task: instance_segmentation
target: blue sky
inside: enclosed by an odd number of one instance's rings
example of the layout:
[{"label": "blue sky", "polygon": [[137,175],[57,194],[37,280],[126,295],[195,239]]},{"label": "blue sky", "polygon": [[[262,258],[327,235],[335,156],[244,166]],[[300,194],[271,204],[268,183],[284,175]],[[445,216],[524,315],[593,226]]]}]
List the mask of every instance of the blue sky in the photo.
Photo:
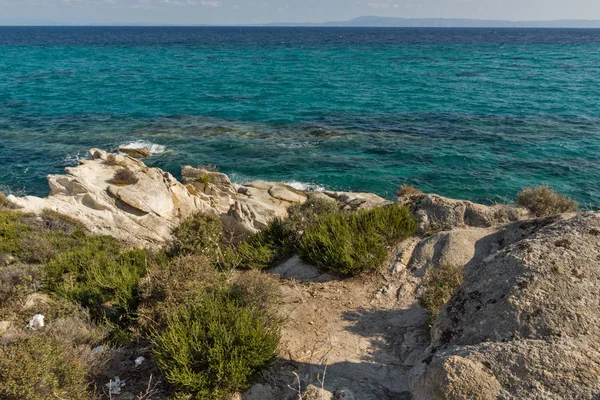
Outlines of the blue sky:
[{"label": "blue sky", "polygon": [[586,19],[600,19],[600,0],[320,0],[0,0],[0,23],[15,21],[41,21],[75,24],[145,24],[256,24],[278,22],[319,22],[351,19],[358,16],[371,15],[394,17],[461,18],[523,20]]}]

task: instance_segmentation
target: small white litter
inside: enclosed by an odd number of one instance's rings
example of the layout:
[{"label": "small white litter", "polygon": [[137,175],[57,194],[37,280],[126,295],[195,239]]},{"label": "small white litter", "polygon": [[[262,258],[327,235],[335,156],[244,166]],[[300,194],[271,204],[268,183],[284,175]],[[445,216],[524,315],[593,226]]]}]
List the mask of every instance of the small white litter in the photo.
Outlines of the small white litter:
[{"label": "small white litter", "polygon": [[115,376],[114,379],[104,385],[109,389],[110,394],[112,394],[117,395],[121,393],[121,389],[125,386],[125,381],[121,381],[118,376]]},{"label": "small white litter", "polygon": [[135,366],[136,368],[140,366],[145,360],[145,357],[141,356],[137,358],[136,358],[134,362],[135,362]]},{"label": "small white litter", "polygon": [[93,353],[98,353],[103,351],[104,350],[104,346],[102,345],[100,345],[98,346],[93,349],[92,350]]},{"label": "small white litter", "polygon": [[29,322],[28,327],[35,330],[42,329],[44,326],[44,316],[41,314],[37,314],[33,316]]}]

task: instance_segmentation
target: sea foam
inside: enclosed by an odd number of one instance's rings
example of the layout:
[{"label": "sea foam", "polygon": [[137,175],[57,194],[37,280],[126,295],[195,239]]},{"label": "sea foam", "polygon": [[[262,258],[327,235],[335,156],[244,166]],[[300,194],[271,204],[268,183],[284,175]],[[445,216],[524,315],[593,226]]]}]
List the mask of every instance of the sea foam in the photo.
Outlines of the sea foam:
[{"label": "sea foam", "polygon": [[146,148],[153,154],[158,154],[166,152],[166,146],[142,140],[137,140],[120,145],[119,148],[132,149],[137,149]]}]

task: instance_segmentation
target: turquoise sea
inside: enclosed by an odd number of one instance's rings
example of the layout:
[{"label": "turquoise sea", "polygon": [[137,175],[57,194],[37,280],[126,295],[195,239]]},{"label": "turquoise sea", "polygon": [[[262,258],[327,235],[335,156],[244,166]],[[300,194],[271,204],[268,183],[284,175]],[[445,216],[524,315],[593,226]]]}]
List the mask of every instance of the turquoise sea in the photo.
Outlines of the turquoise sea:
[{"label": "turquoise sea", "polygon": [[76,164],[90,146],[109,150],[133,142],[149,142],[157,153],[146,161],[178,175],[181,164],[214,164],[238,182],[259,179],[293,182],[297,186],[369,191],[390,197],[403,182],[443,195],[486,202],[511,200],[522,187],[545,183],[593,208],[600,208],[600,30],[293,28],[13,28],[0,28],[0,183],[3,189],[37,195],[48,194],[45,176]]}]

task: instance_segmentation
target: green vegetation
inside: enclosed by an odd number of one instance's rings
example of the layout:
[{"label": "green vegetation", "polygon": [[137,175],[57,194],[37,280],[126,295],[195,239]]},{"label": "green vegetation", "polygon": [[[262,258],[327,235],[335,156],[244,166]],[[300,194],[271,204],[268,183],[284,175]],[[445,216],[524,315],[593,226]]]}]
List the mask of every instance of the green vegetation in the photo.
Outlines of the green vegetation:
[{"label": "green vegetation", "polygon": [[400,197],[423,194],[423,192],[413,186],[407,184],[403,184],[397,191],[397,196]]},{"label": "green vegetation", "polygon": [[[9,320],[12,327],[24,327],[35,312],[46,316],[46,325],[41,331],[20,330],[17,336],[0,341],[0,397],[10,399],[55,397],[68,399],[93,398],[117,370],[130,371],[132,358],[127,349],[152,351],[151,368],[165,377],[159,389],[174,398],[212,399],[225,397],[252,384],[252,378],[276,355],[282,323],[274,308],[280,297],[277,283],[259,270],[277,265],[296,252],[323,268],[347,274],[371,270],[385,260],[389,247],[415,230],[414,223],[406,209],[395,205],[374,210],[348,214],[334,201],[313,198],[304,204],[289,208],[289,219],[273,219],[266,229],[243,240],[227,242],[221,220],[216,215],[196,214],[187,219],[173,231],[174,240],[165,251],[153,252],[141,249],[128,249],[112,237],[89,235],[77,221],[49,210],[39,215],[25,214],[11,210],[0,211],[0,320]],[[101,344],[116,347],[114,351],[96,353],[91,350]],[[23,306],[32,298],[42,299],[29,308]]]},{"label": "green vegetation", "polygon": [[100,237],[87,237],[75,248],[62,252],[48,263],[45,268],[46,282],[48,290],[88,308],[96,319],[101,319],[107,317],[114,322],[119,322],[121,318],[136,309],[139,299],[138,292],[139,280],[145,275],[146,269],[151,260],[148,252],[144,250],[132,250],[121,253],[119,242],[111,237]]},{"label": "green vegetation", "polygon": [[293,248],[290,242],[290,236],[286,228],[285,222],[278,218],[276,218],[271,221],[266,229],[253,235],[247,240],[241,243],[237,249],[237,255],[239,258],[239,267],[261,269],[273,267],[290,257],[293,253]]},{"label": "green vegetation", "polygon": [[157,364],[164,373],[168,381],[180,391],[194,394],[196,399],[207,399],[224,398],[226,394],[246,388],[252,375],[267,362],[275,356],[279,340],[279,328],[267,311],[256,307],[249,307],[231,288],[223,288],[204,295],[193,302],[187,304],[168,316],[165,329],[156,335],[154,350]]},{"label": "green vegetation", "polygon": [[316,198],[310,198],[305,203],[293,206],[288,209],[288,218],[284,220],[277,218],[273,219],[265,230],[257,233],[237,246],[237,252],[229,257],[235,259],[238,267],[245,268],[263,269],[273,267],[292,256],[295,252],[299,251],[301,239],[305,230],[314,223],[321,216],[339,212],[339,204],[335,201]]},{"label": "green vegetation", "polygon": [[201,256],[177,257],[166,265],[155,267],[149,272],[147,282],[142,288],[144,298],[140,307],[141,320],[148,330],[154,333],[154,352],[157,364],[171,384],[182,394],[190,394],[199,399],[225,398],[226,394],[247,387],[251,376],[275,355],[279,339],[281,321],[275,314],[273,307],[279,296],[277,286],[267,277],[255,271],[234,275],[228,278],[225,274],[216,270],[206,258]]},{"label": "green vegetation", "polygon": [[536,217],[544,217],[569,212],[575,212],[578,207],[578,203],[574,200],[559,194],[546,185],[544,185],[534,188],[524,188],[517,196],[517,203],[529,209]]},{"label": "green vegetation", "polygon": [[219,248],[223,234],[223,229],[222,224],[218,216],[211,214],[198,213],[183,221],[173,232],[173,240],[171,252],[175,255],[188,255],[192,254],[203,255],[212,260],[217,260],[220,254]]},{"label": "green vegetation", "polygon": [[421,305],[429,311],[431,325],[435,321],[440,311],[451,298],[463,281],[463,272],[462,267],[451,265],[444,265],[440,267],[428,270],[425,275],[423,281],[424,290],[420,298]]},{"label": "green vegetation", "polygon": [[340,212],[323,215],[307,228],[302,238],[300,246],[300,256],[307,261],[328,270],[348,275],[354,275],[371,270],[383,264],[388,254],[388,247],[396,244],[399,240],[414,234],[416,225],[407,208],[395,205],[349,214]]},{"label": "green vegetation", "polygon": [[211,183],[211,179],[210,175],[206,174],[202,174],[195,178],[196,182],[197,182],[205,184],[205,185]]},{"label": "green vegetation", "polygon": [[114,174],[113,179],[113,183],[116,185],[123,186],[132,185],[138,183],[139,179],[135,175],[135,173],[130,170],[126,168],[121,168]]},{"label": "green vegetation", "polygon": [[79,238],[83,236],[83,228],[79,223],[67,217],[52,211],[46,211],[39,216],[10,212],[0,212],[0,252],[14,255],[25,262],[36,263],[47,262],[61,250],[76,246]]},{"label": "green vegetation", "polygon": [[7,344],[0,345],[0,398],[7,400],[29,400],[66,399],[73,400],[90,398],[86,376],[86,371],[83,367],[82,361],[75,357],[62,343],[43,334],[34,333],[29,336],[17,339]]},{"label": "green vegetation", "polygon": [[[248,386],[253,375],[275,355],[282,321],[272,309],[278,298],[277,285],[258,271],[220,271],[215,266],[223,260],[222,254],[239,257],[234,249],[221,244],[222,226],[218,217],[198,214],[184,222],[175,232],[176,239],[170,253],[154,253],[139,249],[124,249],[119,241],[111,237],[87,235],[76,221],[56,213],[46,212],[38,216],[9,211],[0,211],[0,262],[9,255],[17,259],[6,265],[0,264],[0,319],[10,321],[13,327],[25,326],[34,313],[42,313],[46,318],[46,327],[41,331],[27,330],[0,345],[0,397],[10,399],[43,399],[55,396],[68,399],[91,398],[95,395],[92,382],[99,379],[102,386],[111,377],[101,373],[103,365],[112,365],[111,373],[117,368],[130,369],[129,362],[114,361],[124,350],[95,354],[91,349],[103,343],[147,346],[150,340],[156,357],[155,369],[160,367],[170,386],[163,383],[161,390],[185,397],[214,398]],[[22,306],[31,295],[42,297],[42,302],[28,309]]]}]

